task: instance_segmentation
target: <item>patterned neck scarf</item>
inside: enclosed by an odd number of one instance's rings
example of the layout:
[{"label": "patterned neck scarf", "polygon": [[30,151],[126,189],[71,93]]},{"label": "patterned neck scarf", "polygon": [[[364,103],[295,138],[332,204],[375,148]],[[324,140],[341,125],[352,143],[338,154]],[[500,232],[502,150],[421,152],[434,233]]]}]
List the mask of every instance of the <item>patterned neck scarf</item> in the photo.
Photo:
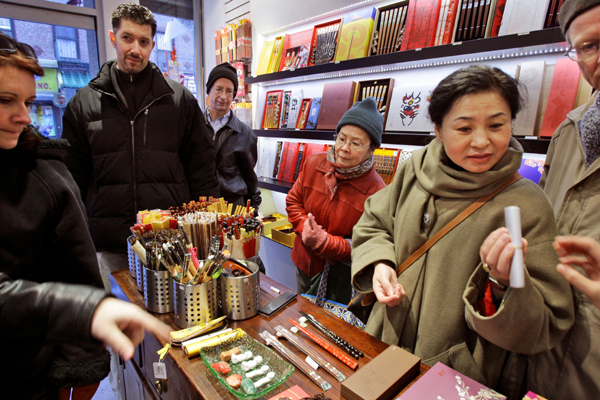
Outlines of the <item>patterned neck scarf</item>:
[{"label": "patterned neck scarf", "polygon": [[594,103],[585,113],[580,122],[580,128],[581,136],[584,152],[586,167],[589,168],[592,163],[597,159],[600,154],[600,95],[597,95]]},{"label": "patterned neck scarf", "polygon": [[330,199],[333,199],[337,186],[339,180],[349,180],[360,176],[369,171],[373,166],[373,157],[372,155],[359,165],[349,168],[344,168],[335,161],[335,146],[331,146],[327,155],[327,161],[329,162],[330,170],[325,175],[325,181],[327,190],[330,195]]}]

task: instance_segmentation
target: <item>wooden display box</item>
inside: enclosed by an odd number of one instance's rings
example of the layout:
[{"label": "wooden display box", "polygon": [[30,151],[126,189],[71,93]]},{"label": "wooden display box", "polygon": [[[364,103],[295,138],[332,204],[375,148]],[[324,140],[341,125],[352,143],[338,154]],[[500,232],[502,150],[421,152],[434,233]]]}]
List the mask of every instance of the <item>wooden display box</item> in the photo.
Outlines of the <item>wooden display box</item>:
[{"label": "wooden display box", "polygon": [[[337,19],[325,23],[314,26],[313,31],[308,66],[330,63],[329,62],[334,60],[335,55],[340,32],[342,24],[342,19]],[[337,29],[328,30],[322,33],[322,40],[319,40],[318,30],[322,28],[334,27],[337,23]]]},{"label": "wooden display box", "polygon": [[295,232],[288,233],[284,231],[293,229],[293,227],[290,223],[282,226],[276,227],[271,229],[271,235],[273,240],[278,242],[291,248],[293,248],[294,242],[296,236]]},{"label": "wooden display box", "polygon": [[275,129],[279,128],[279,123],[282,104],[283,94],[283,90],[277,90],[273,91],[269,91],[266,95],[265,104],[262,122],[262,129]]},{"label": "wooden display box", "polygon": [[383,79],[367,81],[362,81],[358,82],[357,95],[357,102],[367,97],[374,97],[377,102],[379,111],[383,114],[384,119],[383,124],[384,128],[386,126],[387,118],[393,91],[394,81],[393,77],[388,79]]},{"label": "wooden display box", "polygon": [[373,55],[386,54],[400,51],[400,42],[398,42],[398,38],[403,32],[406,22],[406,16],[408,9],[408,0],[378,8],[375,17],[375,24],[371,35],[370,48],[367,55]]}]

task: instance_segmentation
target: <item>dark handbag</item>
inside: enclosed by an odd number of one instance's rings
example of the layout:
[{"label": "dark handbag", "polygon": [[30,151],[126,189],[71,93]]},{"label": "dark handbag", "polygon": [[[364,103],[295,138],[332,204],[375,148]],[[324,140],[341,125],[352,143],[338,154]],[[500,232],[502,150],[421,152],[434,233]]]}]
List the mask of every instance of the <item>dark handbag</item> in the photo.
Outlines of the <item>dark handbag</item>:
[{"label": "dark handbag", "polygon": [[[523,177],[517,172],[505,181],[505,183],[494,192],[486,196],[481,197],[472,204],[457,216],[433,236],[402,263],[397,272],[397,277],[407,268],[411,265],[426,252],[439,240],[470,215],[503,190]],[[347,307],[347,310],[351,312],[361,321],[366,324],[370,315],[376,300],[376,295],[372,292],[360,293],[353,297]]]}]

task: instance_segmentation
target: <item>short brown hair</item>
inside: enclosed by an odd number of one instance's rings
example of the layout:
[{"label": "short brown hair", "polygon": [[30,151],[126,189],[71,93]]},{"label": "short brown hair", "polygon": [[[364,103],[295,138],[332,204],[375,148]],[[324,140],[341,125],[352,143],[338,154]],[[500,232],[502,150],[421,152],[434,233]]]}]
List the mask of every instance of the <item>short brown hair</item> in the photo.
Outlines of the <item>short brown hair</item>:
[{"label": "short brown hair", "polygon": [[118,30],[123,19],[130,21],[139,25],[150,25],[152,32],[152,37],[155,36],[157,28],[157,23],[152,12],[146,7],[138,4],[128,3],[124,3],[116,7],[111,14],[111,22],[114,33]]}]

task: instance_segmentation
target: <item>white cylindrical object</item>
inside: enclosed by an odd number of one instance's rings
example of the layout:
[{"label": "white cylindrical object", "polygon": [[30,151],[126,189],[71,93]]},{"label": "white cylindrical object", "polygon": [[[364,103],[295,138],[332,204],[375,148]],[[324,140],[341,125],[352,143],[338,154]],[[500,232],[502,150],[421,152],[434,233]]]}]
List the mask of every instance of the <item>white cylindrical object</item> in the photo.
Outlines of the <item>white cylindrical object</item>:
[{"label": "white cylindrical object", "polygon": [[525,284],[524,281],[524,260],[522,242],[522,237],[520,213],[519,207],[513,206],[504,208],[505,216],[506,226],[509,231],[511,242],[515,248],[515,251],[511,261],[510,278],[510,287],[517,288],[523,288]]}]

